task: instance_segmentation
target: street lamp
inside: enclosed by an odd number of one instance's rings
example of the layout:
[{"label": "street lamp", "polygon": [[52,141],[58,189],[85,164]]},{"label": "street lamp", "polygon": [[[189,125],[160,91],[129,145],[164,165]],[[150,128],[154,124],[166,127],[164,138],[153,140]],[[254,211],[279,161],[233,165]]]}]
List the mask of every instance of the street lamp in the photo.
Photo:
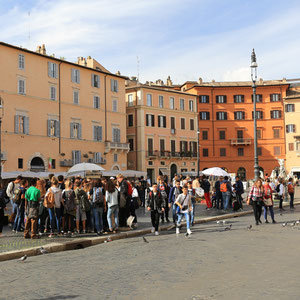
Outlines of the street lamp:
[{"label": "street lamp", "polygon": [[259,179],[260,178],[258,161],[257,136],[257,122],[256,103],[257,99],[256,98],[256,92],[257,68],[258,66],[256,60],[256,55],[254,49],[253,50],[251,56],[251,67],[250,65],[251,71],[251,75],[253,92],[254,114],[253,119],[254,117],[254,170],[255,180]]},{"label": "street lamp", "polygon": [[197,139],[198,137],[197,144],[197,175],[199,178],[200,174],[200,153],[199,149],[200,145],[200,131],[198,126],[197,135]]}]

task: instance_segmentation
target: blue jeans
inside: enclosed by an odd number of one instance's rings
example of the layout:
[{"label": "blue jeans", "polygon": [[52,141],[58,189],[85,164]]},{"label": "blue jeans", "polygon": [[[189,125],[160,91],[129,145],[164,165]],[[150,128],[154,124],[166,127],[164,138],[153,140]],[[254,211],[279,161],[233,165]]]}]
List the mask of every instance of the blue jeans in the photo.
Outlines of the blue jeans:
[{"label": "blue jeans", "polygon": [[224,210],[227,210],[229,205],[230,196],[231,196],[229,192],[222,192],[222,196],[224,205]]},{"label": "blue jeans", "polygon": [[98,233],[102,231],[103,229],[103,208],[97,207],[98,208],[93,208],[94,219],[95,221],[95,225],[97,232]]},{"label": "blue jeans", "polygon": [[189,214],[188,212],[186,213],[177,213],[178,218],[177,222],[177,226],[178,228],[183,217],[184,215],[186,220],[186,225],[187,229],[190,229],[190,221]]},{"label": "blue jeans", "polygon": [[175,224],[178,217],[177,215],[176,208],[177,210],[177,205],[174,204],[176,203],[172,203],[172,207],[173,217],[173,223]]},{"label": "blue jeans", "polygon": [[269,209],[272,221],[274,221],[274,213],[273,206],[264,206],[264,217],[266,221],[267,219],[267,210]]},{"label": "blue jeans", "polygon": [[17,214],[17,207],[18,205],[17,204],[12,201],[14,200],[10,200],[10,201],[12,208],[12,213]]},{"label": "blue jeans", "polygon": [[60,229],[61,229],[60,225],[61,221],[61,208],[55,208],[55,213],[56,221],[57,229],[58,233],[60,233]]},{"label": "blue jeans", "polygon": [[53,233],[55,228],[55,221],[54,217],[55,219],[54,211],[54,207],[52,208],[48,208],[49,217],[50,219],[51,233]]},{"label": "blue jeans", "polygon": [[24,206],[22,205],[16,205],[17,209],[16,217],[15,217],[13,229],[17,231],[20,231],[21,229],[22,220],[24,219]]},{"label": "blue jeans", "polygon": [[118,205],[113,205],[115,206],[108,207],[107,217],[108,225],[109,223],[109,228],[111,231],[113,227],[112,224],[112,214],[114,214],[115,227],[118,228]]},{"label": "blue jeans", "polygon": [[192,202],[192,211],[190,212],[190,216],[191,224],[195,223],[194,222],[195,210],[196,205],[195,207],[196,203],[194,202]]}]

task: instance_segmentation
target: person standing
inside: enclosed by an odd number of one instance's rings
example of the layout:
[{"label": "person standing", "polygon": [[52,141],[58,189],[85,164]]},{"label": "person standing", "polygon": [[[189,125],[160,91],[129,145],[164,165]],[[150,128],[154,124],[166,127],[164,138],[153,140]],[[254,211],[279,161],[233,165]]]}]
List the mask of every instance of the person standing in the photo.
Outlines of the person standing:
[{"label": "person standing", "polygon": [[189,194],[191,198],[191,202],[192,208],[190,212],[190,217],[191,225],[194,226],[195,209],[196,207],[196,196],[195,189],[193,189],[193,186],[191,181],[189,181],[188,184],[188,194]]},{"label": "person standing", "polygon": [[101,180],[99,179],[98,179],[95,184],[94,189],[93,187],[92,202],[92,206],[93,216],[90,217],[94,217],[96,230],[97,231],[97,235],[101,235],[103,232],[103,213],[106,209],[106,204],[104,195],[104,191]]},{"label": "person standing", "polygon": [[86,212],[89,208],[89,204],[88,197],[86,193],[81,187],[81,183],[80,179],[76,179],[75,182],[75,191],[74,189],[75,194],[76,212],[76,225],[77,233],[80,234],[80,219],[82,222],[83,232],[85,235],[86,231],[86,221],[87,219]]},{"label": "person standing", "polygon": [[218,180],[215,182],[215,186],[213,187],[215,187],[216,199],[216,208],[218,209],[222,209],[224,208],[223,204],[223,200],[222,193],[220,190],[220,186],[223,180],[224,180],[223,176],[220,176]]},{"label": "person standing", "polygon": [[[105,197],[107,204],[108,207],[107,218],[108,223],[110,232],[116,233],[118,229],[118,211],[119,213],[118,202],[119,192],[112,180],[108,179],[106,185],[106,190]],[[112,219],[112,215],[114,215],[114,228],[113,226]]]},{"label": "person standing", "polygon": [[222,193],[222,197],[224,206],[224,210],[227,211],[229,206],[229,203],[231,195],[232,188],[231,184],[228,179],[228,176],[225,176],[224,179],[220,185],[220,192]]},{"label": "person standing", "polygon": [[284,210],[282,205],[283,203],[283,201],[285,193],[285,188],[283,184],[283,179],[281,178],[278,179],[278,184],[276,188],[277,192],[278,192],[279,202],[279,208],[280,210]]},{"label": "person standing", "polygon": [[16,198],[15,203],[17,206],[17,213],[14,222],[13,231],[17,233],[23,231],[21,225],[23,221],[24,223],[25,202],[25,194],[27,186],[27,180],[22,178],[21,185],[19,188],[19,193]]},{"label": "person standing", "polygon": [[288,193],[290,197],[290,209],[294,209],[295,208],[294,205],[294,194],[295,184],[293,182],[293,178],[289,178],[287,187],[288,189]]},{"label": "person standing", "polygon": [[201,187],[204,191],[204,197],[206,202],[207,208],[205,209],[209,209],[212,208],[212,205],[210,197],[210,184],[208,180],[207,180],[205,175],[201,175],[200,178],[200,185]]},{"label": "person standing", "polygon": [[272,189],[270,185],[270,180],[271,179],[267,178],[263,186],[264,188],[264,213],[265,223],[269,223],[269,221],[267,219],[267,211],[269,210],[272,221],[272,223],[276,223],[276,222],[274,218],[273,202],[272,195]]},{"label": "person standing", "polygon": [[241,209],[243,209],[243,203],[242,194],[244,193],[244,189],[243,184],[239,177],[237,176],[236,175],[235,190],[237,200],[239,203]]},{"label": "person standing", "polygon": [[159,236],[159,223],[160,213],[164,211],[163,203],[163,199],[160,192],[158,190],[158,186],[155,182],[152,187],[153,188],[150,192],[147,201],[147,210],[152,212],[151,213],[151,218],[152,226],[151,233],[155,232],[155,235]]},{"label": "person standing", "polygon": [[262,186],[262,182],[259,178],[253,185],[248,196],[248,203],[252,204],[254,214],[256,223],[256,225],[259,225],[259,223],[262,223],[260,219],[262,211],[263,200],[264,194],[264,187]]},{"label": "person standing", "polygon": [[[29,238],[33,239],[38,238],[37,233],[36,235],[37,229],[37,224],[39,207],[40,195],[40,190],[36,188],[36,184],[37,180],[36,178],[32,178],[30,183],[30,187],[27,190],[25,194],[25,210],[27,214],[27,217],[24,232],[24,238]],[[31,230],[31,234],[30,236],[30,232]]]},{"label": "person standing", "polygon": [[162,176],[158,176],[157,180],[158,190],[159,191],[161,195],[163,200],[163,205],[164,211],[165,212],[161,213],[161,220],[163,224],[166,217],[166,220],[169,224],[169,215],[168,198],[168,194],[169,190],[167,185],[164,181],[163,177]]},{"label": "person standing", "polygon": [[172,208],[173,218],[173,223],[176,224],[177,216],[176,208],[177,208],[175,203],[177,199],[178,196],[182,193],[182,189],[180,185],[180,180],[177,180],[174,187],[173,186],[169,194],[169,201],[168,199],[169,204],[169,208],[173,207]]},{"label": "person standing", "polygon": [[129,206],[130,208],[131,195],[129,195],[128,187],[128,183],[127,182],[122,174],[118,174],[120,175],[117,175],[117,179],[119,187],[120,196],[119,213],[119,226],[122,227],[127,227],[127,220],[130,215],[130,211]]},{"label": "person standing", "polygon": [[3,236],[2,233],[4,222],[5,217],[4,212],[6,209],[7,211],[6,204],[8,200],[7,201],[7,197],[5,189],[3,187],[3,183],[1,180],[0,185],[0,239]]},{"label": "person standing", "polygon": [[74,228],[74,219],[76,216],[75,194],[72,188],[73,183],[69,180],[66,180],[65,184],[65,188],[62,193],[62,197],[64,202],[64,219],[67,230],[68,228],[68,233],[69,235],[73,234]]}]

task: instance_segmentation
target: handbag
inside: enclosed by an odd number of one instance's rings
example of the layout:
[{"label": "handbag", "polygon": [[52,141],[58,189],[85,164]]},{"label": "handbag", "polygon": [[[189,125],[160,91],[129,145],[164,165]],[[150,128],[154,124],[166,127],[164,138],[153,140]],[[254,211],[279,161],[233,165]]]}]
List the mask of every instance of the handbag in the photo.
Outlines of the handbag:
[{"label": "handbag", "polygon": [[251,205],[252,206],[253,205],[253,201],[252,197],[250,198],[248,198],[247,201],[247,205]]},{"label": "handbag", "polygon": [[272,199],[270,198],[267,198],[263,199],[263,202],[265,206],[272,206],[273,204]]},{"label": "handbag", "polygon": [[139,197],[133,197],[132,200],[134,209],[138,209],[140,207],[141,203],[141,201]]}]

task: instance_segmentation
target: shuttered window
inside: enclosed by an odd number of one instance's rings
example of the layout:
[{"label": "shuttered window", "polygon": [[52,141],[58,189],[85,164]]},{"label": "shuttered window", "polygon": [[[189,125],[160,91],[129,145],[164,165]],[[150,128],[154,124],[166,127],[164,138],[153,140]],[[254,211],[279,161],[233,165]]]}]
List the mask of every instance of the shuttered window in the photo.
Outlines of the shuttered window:
[{"label": "shuttered window", "polygon": [[25,56],[23,54],[19,54],[18,59],[18,67],[20,70],[24,70],[25,68]]},{"label": "shuttered window", "polygon": [[56,87],[55,86],[51,86],[50,89],[50,99],[55,101],[56,99]]},{"label": "shuttered window", "polygon": [[102,141],[102,126],[98,126],[96,125],[94,126],[93,127],[93,139],[94,141],[98,141],[98,142]]},{"label": "shuttered window", "polygon": [[52,78],[58,78],[58,66],[57,64],[52,62],[48,62],[48,76]]},{"label": "shuttered window", "polygon": [[112,134],[113,142],[120,143],[120,129],[118,128],[113,128],[112,130]]},{"label": "shuttered window", "polygon": [[98,96],[93,96],[93,105],[95,109],[100,109],[100,97]]},{"label": "shuttered window", "polygon": [[244,103],[244,95],[234,95],[234,103]]},{"label": "shuttered window", "polygon": [[82,137],[82,128],[81,124],[76,122],[72,122],[71,124],[70,122],[70,138],[75,139],[81,139]]},{"label": "shuttered window", "polygon": [[217,112],[216,115],[216,119],[219,120],[227,120],[227,112]]},{"label": "shuttered window", "polygon": [[185,130],[185,119],[183,118],[181,118],[181,129],[184,130]]},{"label": "shuttered window", "polygon": [[238,112],[234,112],[234,119],[237,120],[244,120],[245,118],[245,112],[241,111],[236,111]]},{"label": "shuttered window", "polygon": [[210,112],[201,112],[199,113],[200,119],[201,120],[210,120]]},{"label": "shuttered window", "polygon": [[216,103],[227,103],[227,96],[225,95],[217,95],[216,98]]},{"label": "shuttered window", "polygon": [[80,104],[79,103],[79,91],[77,90],[73,90],[73,103],[76,105]]},{"label": "shuttered window", "polygon": [[15,133],[25,134],[29,134],[29,117],[25,116],[17,115],[15,115],[14,119],[15,123],[14,130]]},{"label": "shuttered window", "polygon": [[47,120],[47,135],[50,137],[59,137],[59,122],[58,120],[54,120],[50,119],[51,120]]},{"label": "shuttered window", "polygon": [[79,150],[73,150],[72,153],[72,163],[75,164],[81,163],[81,151]]},{"label": "shuttered window", "polygon": [[296,132],[296,128],[295,124],[289,124],[287,125],[286,126],[286,133],[295,133]]},{"label": "shuttered window", "polygon": [[100,86],[100,79],[99,75],[95,74],[91,74],[91,81],[92,87],[94,87],[99,88]]},{"label": "shuttered window", "polygon": [[18,82],[18,94],[24,95],[25,93],[26,95],[26,89],[25,80],[23,79],[19,79]]},{"label": "shuttered window", "polygon": [[154,115],[150,114],[146,114],[146,126],[153,127],[155,126],[155,122]]},{"label": "shuttered window", "polygon": [[158,127],[165,128],[166,128],[166,116],[158,116]]},{"label": "shuttered window", "polygon": [[118,81],[114,79],[111,79],[111,91],[114,92],[118,92]]},{"label": "shuttered window", "polygon": [[271,120],[272,119],[280,119],[282,115],[282,111],[280,110],[274,110],[270,111]]},{"label": "shuttered window", "polygon": [[80,83],[80,71],[78,69],[72,68],[71,71],[71,81],[78,84]]}]

